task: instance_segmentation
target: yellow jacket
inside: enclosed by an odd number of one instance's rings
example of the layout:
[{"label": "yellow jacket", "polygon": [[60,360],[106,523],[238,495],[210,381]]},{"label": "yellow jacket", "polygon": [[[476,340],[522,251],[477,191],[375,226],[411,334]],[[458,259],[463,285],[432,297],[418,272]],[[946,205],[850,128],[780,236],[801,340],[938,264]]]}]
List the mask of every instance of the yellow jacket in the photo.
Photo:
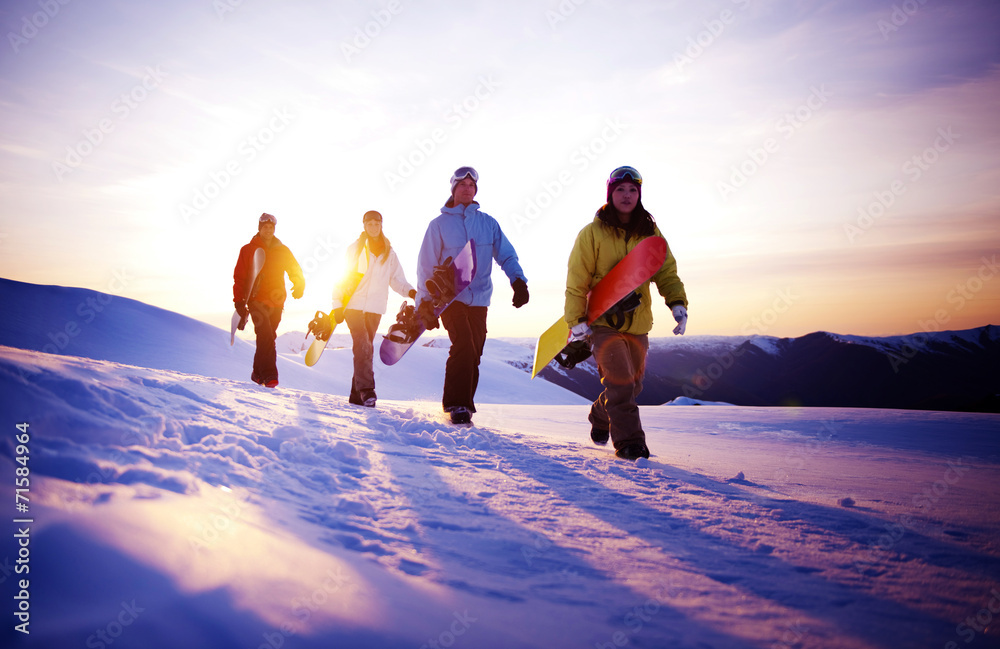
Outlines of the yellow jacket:
[{"label": "yellow jacket", "polygon": [[[586,320],[587,294],[643,237],[634,235],[627,239],[625,229],[605,223],[599,215],[579,232],[568,261],[568,268],[564,317],[570,327]],[[683,304],[687,307],[687,299],[683,284],[678,276],[676,262],[668,246],[664,264],[652,279],[667,305]],[[636,335],[647,334],[652,328],[653,322],[651,293],[648,282],[637,289],[642,298],[640,306],[627,317],[620,331]],[[603,316],[594,321],[593,325],[611,326]],[[658,228],[653,224],[653,236],[663,236]]]}]

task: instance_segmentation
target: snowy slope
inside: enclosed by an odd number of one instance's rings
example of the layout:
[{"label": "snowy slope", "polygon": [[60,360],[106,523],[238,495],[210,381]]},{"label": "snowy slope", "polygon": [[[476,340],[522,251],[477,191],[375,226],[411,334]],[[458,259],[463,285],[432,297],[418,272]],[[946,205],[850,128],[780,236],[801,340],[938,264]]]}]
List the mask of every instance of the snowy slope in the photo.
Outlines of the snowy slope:
[{"label": "snowy slope", "polygon": [[[0,345],[96,359],[238,381],[248,381],[255,347],[239,337],[231,347],[229,332],[181,315],[133,300],[84,289],[34,285],[0,278],[0,291],[10,311],[0,321]],[[350,390],[353,362],[349,334],[336,334],[319,364],[312,368],[304,366],[304,331],[280,336],[278,367],[282,387],[347,395]],[[376,386],[381,399],[440,399],[447,348],[415,346],[396,367],[386,368],[375,355]],[[537,404],[586,404],[582,397],[543,381],[528,382],[528,376],[492,355],[484,359],[483,378],[477,393],[477,403],[508,403],[515,392],[519,402]],[[283,322],[279,330],[287,332],[288,324]]]},{"label": "snowy slope", "polygon": [[[105,312],[121,336],[90,343],[91,358],[0,346],[0,476],[9,498],[0,544],[0,578],[8,613],[0,632],[2,647],[220,648],[373,647],[629,647],[866,648],[1000,646],[993,617],[1000,612],[1000,415],[876,410],[715,407],[645,407],[641,414],[654,457],[631,464],[589,444],[586,404],[541,405],[534,383],[500,360],[483,366],[483,387],[497,400],[481,404],[472,427],[452,427],[439,411],[439,383],[424,387],[425,365],[443,364],[443,347],[416,348],[413,367],[384,368],[385,392],[376,410],[349,406],[344,392],[302,379],[306,387],[259,388],[242,379],[142,365],[156,353],[136,340],[133,311]],[[194,344],[192,359],[217,354],[217,342],[191,333],[180,320],[177,335]],[[16,468],[30,479],[17,513]],[[18,612],[28,616],[30,636],[17,632]],[[3,341],[28,337],[8,324]],[[343,363],[332,348],[319,367]],[[301,363],[299,355],[288,354],[287,369]],[[164,338],[162,358],[175,358]],[[498,340],[496,350],[518,351]]]}]

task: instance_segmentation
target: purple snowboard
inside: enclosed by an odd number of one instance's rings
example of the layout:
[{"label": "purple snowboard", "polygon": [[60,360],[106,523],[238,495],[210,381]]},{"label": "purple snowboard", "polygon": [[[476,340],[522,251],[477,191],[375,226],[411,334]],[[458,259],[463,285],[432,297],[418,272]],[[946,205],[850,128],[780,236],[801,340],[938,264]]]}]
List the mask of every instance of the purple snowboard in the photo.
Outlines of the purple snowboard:
[{"label": "purple snowboard", "polygon": [[[414,306],[404,302],[397,317],[397,322],[390,327],[380,346],[379,355],[382,362],[386,365],[392,365],[398,362],[426,329],[422,322],[416,317]],[[458,255],[454,258],[449,267],[440,269],[453,281],[453,285],[439,292],[439,299],[434,302],[434,314],[439,317],[455,298],[470,285],[476,274],[475,242],[470,240]],[[440,278],[440,273],[435,273],[435,278]]]}]

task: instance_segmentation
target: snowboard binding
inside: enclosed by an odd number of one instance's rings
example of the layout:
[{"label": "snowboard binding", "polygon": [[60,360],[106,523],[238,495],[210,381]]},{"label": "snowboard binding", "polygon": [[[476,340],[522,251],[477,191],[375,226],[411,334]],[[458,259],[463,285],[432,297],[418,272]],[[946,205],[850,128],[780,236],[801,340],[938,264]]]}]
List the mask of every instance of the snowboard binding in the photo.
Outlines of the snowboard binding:
[{"label": "snowboard binding", "polygon": [[310,322],[308,326],[308,333],[310,333],[317,339],[325,342],[329,339],[332,333],[333,329],[330,318],[327,314],[321,311],[317,311],[314,317]]},{"label": "snowboard binding", "polygon": [[554,357],[558,364],[567,369],[572,369],[578,364],[588,359],[592,354],[589,342],[584,340],[578,340],[568,344]]},{"label": "snowboard binding", "polygon": [[412,342],[421,331],[417,323],[415,306],[404,300],[396,317],[396,322],[390,326],[385,336],[390,341],[404,344]]},{"label": "snowboard binding", "polygon": [[441,265],[435,266],[434,272],[430,278],[426,280],[425,285],[430,295],[435,307],[443,306],[455,298],[455,277],[454,268],[452,264],[453,259],[450,255]]}]

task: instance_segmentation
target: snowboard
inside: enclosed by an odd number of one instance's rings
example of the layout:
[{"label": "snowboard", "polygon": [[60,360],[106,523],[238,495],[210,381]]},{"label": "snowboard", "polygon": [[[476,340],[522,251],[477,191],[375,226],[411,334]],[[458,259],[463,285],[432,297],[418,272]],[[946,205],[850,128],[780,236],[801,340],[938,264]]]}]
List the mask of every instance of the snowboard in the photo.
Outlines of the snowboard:
[{"label": "snowboard", "polygon": [[[666,258],[667,246],[665,239],[658,236],[651,236],[642,240],[593,287],[588,294],[587,323],[592,324],[622,299],[650,280],[663,265]],[[569,324],[561,317],[539,337],[536,347],[531,377],[532,379],[566,347],[569,334]]]},{"label": "snowboard", "polygon": [[[305,364],[310,367],[317,364],[325,349],[333,332],[343,319],[338,320],[334,318],[332,312],[329,316],[321,311],[317,311],[313,319],[309,324],[307,330],[307,338],[310,333],[315,334],[315,325],[319,318],[330,318],[332,326],[328,335],[322,338],[316,336],[308,348],[305,358]],[[364,275],[359,272],[355,272],[341,284],[346,286],[343,292],[341,301],[345,308]]]},{"label": "snowboard", "polygon": [[[432,296],[435,316],[439,317],[455,298],[469,286],[476,275],[475,241],[469,240],[460,253],[453,259],[437,267],[433,277],[427,280],[426,285]],[[417,318],[415,306],[404,301],[398,314],[396,323],[391,326],[381,342],[379,353],[381,361],[386,365],[393,365],[400,360],[426,329],[422,322]]]},{"label": "snowboard", "polygon": [[[244,303],[247,303],[250,297],[254,295],[257,287],[260,272],[265,262],[266,254],[263,248],[257,248],[254,253],[252,267],[250,271],[247,294],[244,297]],[[243,330],[247,321],[247,316],[240,316],[239,312],[235,310],[231,320],[231,347],[235,342],[235,335],[237,330]]]},{"label": "snowboard", "polygon": [[[310,367],[317,364],[329,341],[329,340],[340,321],[333,318],[332,314],[329,316],[321,311],[317,311],[313,319],[309,324],[306,336],[312,333],[315,337],[308,349],[305,356],[305,364]],[[328,336],[322,337],[316,336],[315,328],[315,324],[321,319],[329,319],[332,325]]]}]

